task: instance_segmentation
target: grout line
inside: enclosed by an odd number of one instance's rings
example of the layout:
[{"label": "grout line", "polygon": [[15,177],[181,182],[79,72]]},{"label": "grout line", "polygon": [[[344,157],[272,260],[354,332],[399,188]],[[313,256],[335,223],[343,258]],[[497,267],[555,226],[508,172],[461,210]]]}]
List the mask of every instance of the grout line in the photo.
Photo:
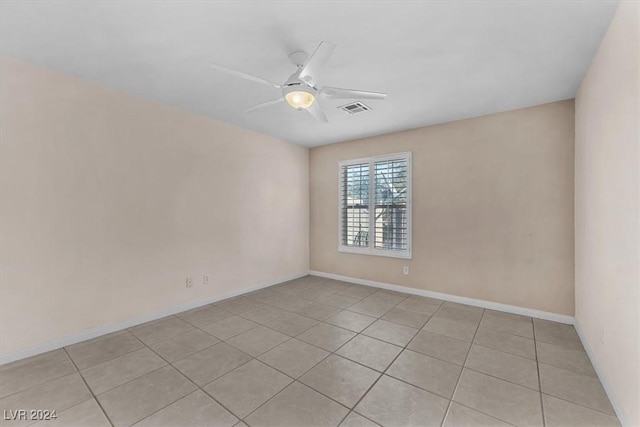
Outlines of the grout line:
[{"label": "grout line", "polygon": [[[77,368],[79,372],[92,368],[111,361],[118,358],[140,350],[146,346],[145,344],[141,342],[139,338],[127,330],[122,330],[133,337],[137,341],[141,344],[141,347],[138,347],[120,354],[118,354],[105,360],[82,369]],[[69,358],[73,361],[70,355],[67,351],[67,347],[61,347],[66,352]],[[74,364],[75,367],[75,361]]]},{"label": "grout line", "polygon": [[[424,329],[426,325],[440,310],[444,305],[446,301],[442,301],[434,313],[429,314],[417,311],[417,312],[425,315],[429,315],[428,319],[416,333],[409,341],[406,345],[402,347],[392,343],[362,334],[366,328],[359,332],[349,330],[340,326],[328,323],[327,320],[333,317],[332,315],[324,320],[312,319],[317,322],[309,328],[294,336],[289,335],[263,324],[244,317],[243,315],[255,310],[247,310],[241,313],[236,313],[218,306],[217,308],[230,315],[226,318],[215,321],[202,326],[195,325],[179,317],[180,312],[166,317],[176,317],[194,327],[153,343],[152,345],[175,338],[185,333],[195,330],[199,330],[220,341],[207,347],[196,351],[173,362],[168,361],[148,345],[140,340],[131,330],[131,328],[126,328],[119,331],[115,331],[108,335],[126,332],[135,338],[142,346],[135,349],[99,363],[85,369],[91,368],[134,352],[146,347],[168,364],[146,373],[128,381],[100,394],[102,394],[126,384],[165,367],[169,365],[198,389],[193,392],[188,394],[170,403],[162,408],[143,418],[145,419],[152,415],[181,400],[199,390],[203,392],[239,420],[243,420],[223,405],[217,400],[202,388],[206,386],[254,360],[255,360],[285,375],[292,380],[289,384],[251,412],[245,418],[254,413],[293,384],[297,382],[306,387],[340,405],[346,407],[345,405],[317,390],[303,383],[296,378],[294,378],[278,369],[273,367],[257,358],[280,346],[294,339],[297,339],[307,344],[325,351],[328,351],[323,348],[299,339],[298,337],[313,328],[321,324],[321,323],[348,331],[355,334],[334,351],[329,351],[327,356],[319,361],[297,377],[300,378],[332,355],[343,357],[335,353],[360,335],[393,345],[401,348],[400,352],[396,356],[387,366],[382,372],[376,370],[356,361],[346,358],[345,359],[364,367],[370,369],[379,374],[378,378],[360,398],[349,410],[341,422],[353,412],[367,419],[369,419],[355,411],[356,407],[379,381],[385,375],[395,379],[408,385],[425,391],[440,397],[445,397],[430,391],[387,374],[388,370],[398,358],[405,350],[409,350],[408,347]],[[253,329],[259,326],[262,326],[282,334],[286,335],[288,339],[262,353],[255,357],[250,354],[251,359],[218,377],[204,385],[202,387],[195,383],[174,366],[174,364],[201,351],[206,350],[222,342],[231,346],[227,341]],[[202,328],[226,319],[233,316],[238,316],[251,321],[257,325],[247,330],[227,338],[224,340],[218,338],[204,330]],[[520,384],[513,383],[511,381],[465,367],[465,365],[470,353],[472,345],[483,346],[474,342],[481,323],[487,309],[482,309],[483,311],[475,331],[471,342],[466,341],[429,331],[427,332],[443,336],[463,342],[467,342],[470,346],[462,366],[456,365],[461,368],[460,374],[453,392],[443,418],[442,424],[445,422],[449,414],[452,402],[459,385],[462,373],[466,369],[481,373],[485,375],[523,387],[530,389]],[[379,289],[375,292],[363,298],[357,298],[352,296],[339,294],[345,289],[341,289],[337,291],[331,291],[329,296],[334,295],[345,296],[356,299],[359,301],[346,308],[338,307],[323,303],[322,300],[312,300],[299,296],[280,291],[284,295],[307,301],[311,304],[317,304],[326,305],[332,308],[341,310],[338,313],[345,311],[353,312],[349,308],[365,300],[378,292],[386,292],[386,289]],[[208,306],[215,307],[218,303],[244,297],[251,297],[251,295],[260,292],[278,290],[276,289],[285,284],[292,284],[293,281],[288,281],[245,294],[232,297],[228,299],[205,305],[196,309],[204,308]],[[65,353],[66,357],[70,360],[76,370],[80,375],[87,388],[98,404],[108,421],[113,425],[106,412],[91,389],[86,382],[82,373],[78,368],[65,347],[61,348]],[[536,353],[536,363],[538,371],[538,379],[540,390],[533,390],[539,392],[540,396],[544,424],[544,409],[542,403],[542,390],[540,376],[540,371],[539,367],[540,363],[537,359],[537,344],[538,340],[535,337],[535,326],[534,329],[534,346]],[[375,316],[354,312],[353,313],[375,318],[372,324],[381,319],[392,310],[412,296],[409,294],[407,297],[399,301],[392,306],[384,313],[379,316]],[[291,311],[277,307],[259,300],[252,298],[254,301],[269,307],[282,311],[286,314],[292,313],[304,316],[300,311]],[[557,396],[549,395],[558,399],[589,409],[594,410],[609,416],[617,417],[611,414],[570,401]],[[302,284],[302,286],[308,286],[312,288],[332,280],[328,279],[312,284]],[[509,335],[531,340],[531,338],[524,337],[506,332],[501,332]],[[436,357],[416,351],[417,353],[440,360],[443,360]],[[506,352],[505,353],[531,360],[532,359]],[[492,347],[482,346],[496,351],[503,351]],[[162,318],[147,323],[157,322],[166,319]],[[399,323],[387,320],[397,325],[407,326]],[[485,413],[472,407],[472,409],[484,414]],[[30,389],[42,385],[41,384],[28,388]],[[488,414],[486,415],[496,419],[498,418]],[[282,316],[278,314],[273,320]],[[364,286],[355,283],[354,286]],[[134,329],[140,329],[138,324]],[[533,317],[529,319],[533,323]],[[236,349],[244,353],[244,350]],[[466,407],[466,405],[455,402]],[[55,380],[53,379],[44,383]],[[151,324],[146,326],[152,326]],[[98,340],[98,342],[103,340]],[[21,392],[26,390],[21,390]]]},{"label": "grout line", "polygon": [[[144,417],[143,420],[162,410],[193,393],[199,390],[201,391],[211,398],[222,407],[239,420],[242,420],[237,415],[224,405],[208,393],[202,388],[207,385],[228,373],[221,375],[210,382],[201,387],[200,385],[196,383],[188,377],[181,371],[171,363],[153,349],[147,346],[154,353],[168,364],[164,366],[169,366],[179,373],[179,374],[189,382],[196,387],[196,390],[178,399],[171,402],[163,407],[152,413]],[[228,372],[230,372],[243,366],[250,362],[254,358],[238,366],[232,370]],[[217,343],[207,348],[210,348],[220,343]],[[141,421],[143,419],[136,421],[136,423]]]},{"label": "grout line", "polygon": [[[330,326],[334,326],[339,328],[356,334],[346,342],[337,349],[329,354],[327,357],[327,359],[330,355],[335,354],[340,357],[344,357],[336,353],[340,350],[340,349],[348,344],[351,340],[355,339],[358,335],[362,335],[394,346],[401,347],[396,344],[390,343],[389,342],[365,335],[362,333],[366,328],[359,332],[353,331],[346,328],[328,323],[326,321],[321,321],[318,323],[324,323]],[[533,389],[528,387],[521,384],[516,383],[506,379],[499,377],[480,371],[467,367],[463,365],[453,365],[460,367],[462,374],[462,370],[467,369],[471,371],[477,372],[487,376],[519,386],[536,392],[540,392],[542,390]],[[473,341],[475,338],[475,333],[472,341],[468,341],[462,340],[444,335],[433,332],[427,331],[428,332],[443,336],[463,342],[468,344],[471,349],[471,345],[476,345],[491,349],[491,350],[504,352],[505,353],[531,361],[535,361],[535,360],[511,353],[478,344]],[[394,359],[388,366],[382,374],[387,375],[399,381],[411,386],[418,388],[427,392],[444,398],[451,401],[452,399],[445,396],[441,396],[434,392],[421,387],[398,378],[392,376],[387,374],[386,371],[393,363],[396,360]],[[439,305],[435,312],[431,314],[425,325],[423,325],[409,342],[406,346],[403,347],[398,356],[405,350],[414,351],[408,348],[408,345],[413,341],[420,331],[422,331],[424,327],[429,320],[436,315],[436,314],[444,304],[444,302]],[[327,351],[325,348],[319,347],[312,343],[308,343],[305,341],[299,339],[298,336],[302,334],[307,331],[304,331],[292,338],[297,339],[322,350]],[[347,359],[359,365],[369,369],[372,369],[377,372],[381,372],[376,370],[357,361],[352,360],[345,357],[346,359]],[[418,353],[428,357],[432,357],[436,359],[451,363],[451,362],[429,355],[421,353],[418,351],[416,351]],[[325,358],[299,376],[298,378],[300,378],[306,373],[322,362]],[[332,398],[323,394],[323,393],[310,387],[310,388],[319,393],[340,404],[344,406],[342,403],[336,401]],[[535,341],[530,338],[522,337],[517,335],[504,332],[505,334],[519,337],[533,341]],[[484,316],[484,310],[481,318],[478,322],[478,326],[476,326],[476,334],[481,322],[482,316]],[[381,319],[386,313],[379,317],[375,317],[376,321]],[[388,310],[390,311],[403,301],[400,301],[393,307]],[[471,350],[467,351],[467,356],[465,359],[465,363]],[[486,415],[491,417],[497,419],[496,417],[488,414],[485,414]],[[407,326],[393,322],[392,323],[402,326]],[[482,411],[472,408],[473,409],[484,414]],[[341,311],[349,311],[348,309],[344,309]],[[314,328],[313,327],[319,325],[317,324],[308,329]],[[364,315],[373,318],[375,318],[369,315]],[[600,411],[605,414],[610,415],[610,414]],[[289,375],[283,372],[282,373],[288,376]],[[299,382],[301,382],[297,379],[293,379]],[[277,368],[273,368],[280,372]],[[351,412],[355,412],[352,408]],[[352,312],[358,314],[362,313]],[[567,401],[567,402],[574,403],[574,402]],[[363,415],[358,413],[357,413],[359,415]],[[275,348],[279,346],[273,347]],[[305,385],[307,384],[301,383]]]},{"label": "grout line", "polygon": [[[517,425],[510,422],[507,422],[492,415],[462,403],[455,401],[452,400],[451,403],[455,403],[457,405],[462,406],[469,409],[480,413],[501,423],[507,424],[514,427],[517,427]],[[448,416],[449,412],[449,410],[447,414]],[[456,426],[451,426],[454,427],[458,427]]]},{"label": "grout line", "polygon": [[107,420],[113,427],[115,425],[110,418],[100,402],[97,398],[93,391],[89,386],[81,372],[77,367],[75,363],[68,353],[66,348],[62,347],[63,350],[68,358],[76,369],[77,373],[81,378],[86,387],[89,391]]},{"label": "grout line", "polygon": [[[473,342],[475,338],[486,309],[482,309],[482,313],[479,320],[475,330],[471,341],[471,345],[470,345],[462,365],[462,369],[461,369],[453,391],[443,418],[440,425],[443,426],[448,416],[450,411],[451,405],[458,389],[462,375],[465,369],[465,366],[472,348]],[[444,305],[444,303],[440,306]]]},{"label": "grout line", "polygon": [[554,398],[583,408],[588,409],[592,411],[601,413],[601,414],[616,418],[619,421],[617,414],[615,414],[615,409],[613,414],[591,407],[586,406],[583,404],[568,400],[564,398],[553,395],[548,393],[543,392],[540,394],[544,395],[549,396]]},{"label": "grout line", "polygon": [[[296,378],[293,377],[293,382],[288,385],[255,409],[245,417],[245,419],[257,411],[263,406],[273,399],[294,383],[297,382],[302,385],[340,405],[348,409],[348,411],[344,418],[340,420],[341,424],[344,420],[355,407],[359,402],[369,391],[382,376],[384,374],[369,367],[354,361],[353,362],[358,364],[379,374],[380,374],[378,378],[356,403],[352,408],[348,408],[347,406],[331,397],[316,389],[298,380],[299,379],[317,366],[332,355],[336,355],[338,357],[343,357],[335,353],[340,349],[345,346],[351,341],[361,334],[347,329],[326,323],[324,321],[320,321],[310,328],[291,338],[292,339],[297,339],[300,341],[329,353],[328,355],[314,365],[309,368],[304,372]],[[325,349],[297,338],[298,336],[303,334],[310,329],[318,325],[320,323],[324,323],[329,326],[337,327],[337,328],[345,330],[354,334],[352,337],[333,351],[329,351]],[[276,346],[262,354],[264,354],[279,346],[285,344],[283,343]],[[276,370],[280,373],[281,371],[267,364],[264,364]],[[393,308],[402,301],[400,301],[395,305],[388,310],[394,309]],[[282,372],[290,378],[292,377],[287,374]],[[258,359],[259,362],[264,363]],[[392,361],[389,366],[394,362]],[[346,311],[343,308],[342,311]],[[376,320],[380,320],[377,317]],[[350,359],[344,358],[350,361]],[[382,315],[386,314],[386,312]],[[401,351],[398,355],[403,351]]]},{"label": "grout line", "polygon": [[539,389],[539,395],[543,427],[546,426],[546,422],[544,410],[544,406],[542,396],[542,388],[540,372],[540,363],[538,358],[537,349],[538,345],[536,341],[536,329],[534,323],[532,319],[532,325],[534,341],[534,349],[536,361],[536,366],[537,374]]},{"label": "grout line", "polygon": [[100,396],[118,388],[119,387],[126,385],[144,376],[151,374],[168,366],[169,365],[165,364],[163,365],[150,371],[146,372],[145,373],[134,378],[132,378],[110,389],[105,391],[98,394],[98,396]]},{"label": "grout line", "polygon": [[[382,373],[376,380],[372,385],[361,397],[356,403],[353,408],[354,410],[380,380],[380,379],[384,377],[389,369],[406,349],[419,333],[421,329],[420,328],[409,341],[403,346],[401,350],[393,359],[387,366]],[[435,312],[431,315],[425,324],[437,313],[444,304],[445,303],[441,303],[438,307]],[[440,396],[432,392],[425,390],[427,392],[438,396]],[[358,412],[355,412],[358,414],[364,416]],[[390,377],[395,379],[395,377],[388,376]],[[412,384],[408,384],[412,386]],[[444,416],[443,419],[444,422]]]}]

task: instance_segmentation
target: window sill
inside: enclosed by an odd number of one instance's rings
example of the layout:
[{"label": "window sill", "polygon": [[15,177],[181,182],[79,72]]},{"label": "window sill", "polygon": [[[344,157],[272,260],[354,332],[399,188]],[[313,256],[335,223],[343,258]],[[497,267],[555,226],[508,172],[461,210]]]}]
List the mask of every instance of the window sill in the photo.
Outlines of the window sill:
[{"label": "window sill", "polygon": [[359,248],[344,246],[338,246],[338,251],[344,253],[350,253],[363,255],[376,256],[405,259],[412,259],[412,255],[410,250],[404,251],[399,251],[379,250],[367,248]]}]

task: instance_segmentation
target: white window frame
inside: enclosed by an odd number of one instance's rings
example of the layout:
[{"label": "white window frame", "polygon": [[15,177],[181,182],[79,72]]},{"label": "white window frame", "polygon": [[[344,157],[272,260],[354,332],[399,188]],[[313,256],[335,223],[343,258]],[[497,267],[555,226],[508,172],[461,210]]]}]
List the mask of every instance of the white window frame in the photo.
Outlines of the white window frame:
[{"label": "white window frame", "polygon": [[[340,161],[338,165],[338,251],[340,252],[408,259],[412,259],[412,159],[411,152],[401,152],[392,154]],[[379,161],[402,160],[407,160],[407,250],[388,250],[375,248],[375,236],[374,232],[375,224],[375,195],[374,164]],[[369,163],[369,230],[368,247],[354,247],[342,245],[343,225],[342,198],[342,167],[352,165]]]}]

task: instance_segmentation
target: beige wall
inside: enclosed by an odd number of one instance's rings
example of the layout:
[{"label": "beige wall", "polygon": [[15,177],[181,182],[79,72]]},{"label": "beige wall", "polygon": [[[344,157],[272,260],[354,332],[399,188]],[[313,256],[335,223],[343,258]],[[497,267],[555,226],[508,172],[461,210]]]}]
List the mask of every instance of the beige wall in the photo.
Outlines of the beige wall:
[{"label": "beige wall", "polygon": [[[574,108],[573,99],[560,102],[349,142],[313,148],[310,152],[310,265],[312,270],[377,281],[571,315],[574,309],[573,264],[573,170]],[[411,150],[413,166],[413,260],[406,260],[338,252],[337,225],[338,161],[355,158]],[[401,267],[406,264],[410,266],[410,275],[404,276]]]},{"label": "beige wall", "polygon": [[[308,149],[202,117],[180,111],[4,56],[0,62],[1,182],[1,252],[0,353],[5,354],[92,328],[107,325],[307,271],[308,267]],[[194,288],[185,289],[186,275],[194,277]],[[210,274],[210,284],[202,286],[202,273]]]},{"label": "beige wall", "polygon": [[576,243],[576,318],[592,357],[617,406],[618,414],[630,426],[640,426],[640,275],[639,268],[640,176],[638,171],[640,167],[640,4],[636,2],[622,2],[579,89],[576,99],[575,208]]}]

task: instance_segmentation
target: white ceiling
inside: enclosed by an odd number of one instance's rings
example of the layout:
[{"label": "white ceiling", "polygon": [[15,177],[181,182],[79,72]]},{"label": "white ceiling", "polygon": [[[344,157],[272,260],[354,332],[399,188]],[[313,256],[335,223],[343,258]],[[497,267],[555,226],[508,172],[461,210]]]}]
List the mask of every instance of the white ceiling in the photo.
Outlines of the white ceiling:
[{"label": "white ceiling", "polygon": [[[618,2],[590,1],[351,1],[281,1],[277,2],[205,1],[2,1],[0,5],[0,51],[138,95],[308,146],[314,146],[470,117],[574,97],[580,81],[607,28]],[[280,96],[279,90],[233,77],[208,67],[212,61],[283,83],[295,69],[287,55],[297,49],[311,53],[322,39],[338,44],[322,78],[325,85],[388,92],[387,101],[364,100],[374,110],[353,117],[335,108],[348,102],[339,100],[323,103],[331,123],[324,124],[283,104],[245,115],[243,109]]]}]

